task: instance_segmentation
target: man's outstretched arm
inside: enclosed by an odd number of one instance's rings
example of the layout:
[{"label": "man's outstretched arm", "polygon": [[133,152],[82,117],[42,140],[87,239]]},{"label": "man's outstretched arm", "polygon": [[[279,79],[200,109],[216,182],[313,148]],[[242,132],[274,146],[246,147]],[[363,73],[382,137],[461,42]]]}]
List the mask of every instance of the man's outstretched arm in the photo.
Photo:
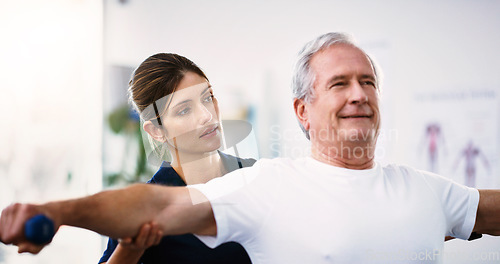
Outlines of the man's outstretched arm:
[{"label": "man's outstretched arm", "polygon": [[[62,225],[68,225],[88,229],[113,238],[132,237],[137,234],[142,224],[154,221],[158,223],[164,234],[169,235],[192,233],[207,235],[216,235],[216,224],[210,204],[199,191],[182,187],[169,187],[146,184],[137,184],[126,188],[109,191],[104,191],[91,196],[75,199],[47,203],[42,205],[24,204],[14,204],[3,210],[0,222],[0,238],[3,243],[17,245],[20,252],[38,253],[43,247],[28,242],[24,236],[24,225],[27,220],[37,214],[43,214],[53,220],[56,230]],[[193,204],[192,197],[196,197],[197,203]]]},{"label": "man's outstretched arm", "polygon": [[474,230],[474,232],[482,234],[487,234],[496,236],[500,236],[500,190],[479,190],[480,197],[479,202]]}]

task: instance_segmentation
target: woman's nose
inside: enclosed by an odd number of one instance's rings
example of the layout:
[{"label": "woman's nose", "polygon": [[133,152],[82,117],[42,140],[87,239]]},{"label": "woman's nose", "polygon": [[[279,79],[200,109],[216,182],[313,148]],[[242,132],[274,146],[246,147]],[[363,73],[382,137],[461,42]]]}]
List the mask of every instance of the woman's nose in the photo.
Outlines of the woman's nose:
[{"label": "woman's nose", "polygon": [[205,124],[211,121],[213,117],[212,113],[210,111],[205,105],[202,105],[198,108],[200,109],[199,116],[200,124]]}]

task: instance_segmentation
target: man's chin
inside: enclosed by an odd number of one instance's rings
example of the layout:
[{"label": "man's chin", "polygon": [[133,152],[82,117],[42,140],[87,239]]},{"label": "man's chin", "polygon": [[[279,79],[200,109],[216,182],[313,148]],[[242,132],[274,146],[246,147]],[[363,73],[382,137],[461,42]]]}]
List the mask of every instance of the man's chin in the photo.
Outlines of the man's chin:
[{"label": "man's chin", "polygon": [[339,131],[337,139],[341,141],[354,142],[369,142],[375,139],[377,134],[375,129],[356,129],[352,128],[354,129],[348,129]]}]

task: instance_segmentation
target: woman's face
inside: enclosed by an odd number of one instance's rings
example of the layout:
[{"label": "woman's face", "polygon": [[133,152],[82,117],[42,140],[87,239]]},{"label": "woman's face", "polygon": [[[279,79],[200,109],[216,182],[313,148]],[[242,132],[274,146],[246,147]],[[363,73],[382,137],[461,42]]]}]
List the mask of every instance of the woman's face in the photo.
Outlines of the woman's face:
[{"label": "woman's face", "polygon": [[170,97],[167,110],[162,116],[162,120],[166,133],[167,138],[166,142],[169,146],[183,152],[194,153],[202,153],[216,151],[221,145],[221,132],[219,120],[219,111],[217,101],[214,96],[210,85],[206,79],[192,72],[187,72],[175,91]]}]

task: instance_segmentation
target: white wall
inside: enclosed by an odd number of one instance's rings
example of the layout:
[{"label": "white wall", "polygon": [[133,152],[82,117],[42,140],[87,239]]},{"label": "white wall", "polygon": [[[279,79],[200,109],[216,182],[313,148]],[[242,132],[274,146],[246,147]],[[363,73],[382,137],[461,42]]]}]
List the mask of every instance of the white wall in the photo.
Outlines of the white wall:
[{"label": "white wall", "polygon": [[[40,1],[34,0],[0,1],[0,110],[2,114],[0,126],[0,208],[19,201],[40,202],[91,194],[101,189],[102,78],[102,2],[94,0],[81,1],[57,0]],[[100,237],[93,233],[64,227],[50,245],[37,256],[19,255],[15,247],[0,245],[0,263],[69,263],[89,263],[96,262],[101,250]]]},{"label": "white wall", "polygon": [[[380,140],[379,147],[384,150],[380,162],[414,163],[415,138],[422,136],[414,118],[422,111],[414,101],[415,94],[444,90],[490,90],[499,93],[500,87],[496,82],[500,68],[500,30],[500,2],[488,0],[470,1],[466,0],[380,1],[231,1],[227,0],[211,1],[146,1],[128,0],[125,5],[117,1],[105,1],[105,61],[107,65],[127,65],[136,67],[145,58],[157,52],[179,53],[193,60],[206,71],[225,112],[235,105],[223,101],[232,97],[224,94],[238,94],[257,109],[256,125],[261,157],[307,155],[307,144],[298,127],[291,108],[290,78],[294,56],[305,42],[323,33],[335,31],[351,32],[361,45],[380,63],[385,75],[385,83],[382,95],[383,129],[393,135],[387,140]],[[446,263],[469,263],[474,252],[498,251],[500,239],[484,240],[471,243],[457,241],[446,244],[449,252],[469,252],[465,258],[449,259]],[[491,160],[498,175],[498,141],[494,139]],[[489,107],[495,112],[494,117],[500,112],[496,104]],[[437,106],[429,111],[448,111]],[[498,132],[498,120],[491,120]]]}]

